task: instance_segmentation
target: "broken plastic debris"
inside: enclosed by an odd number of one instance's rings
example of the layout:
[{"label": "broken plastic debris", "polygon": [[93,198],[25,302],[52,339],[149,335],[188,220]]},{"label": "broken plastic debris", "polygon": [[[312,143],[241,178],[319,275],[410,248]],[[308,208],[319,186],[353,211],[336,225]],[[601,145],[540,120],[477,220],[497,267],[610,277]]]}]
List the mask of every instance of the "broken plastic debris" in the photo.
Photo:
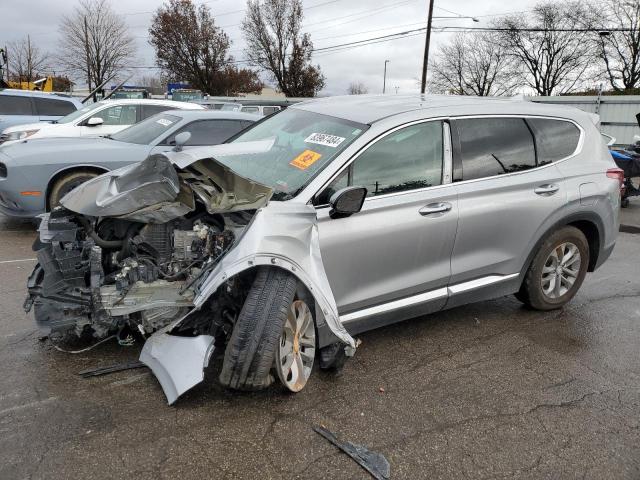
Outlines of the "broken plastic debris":
[{"label": "broken plastic debris", "polygon": [[349,456],[370,474],[374,478],[378,480],[388,480],[390,477],[390,464],[382,454],[370,450],[363,446],[354,444],[350,442],[340,442],[334,434],[322,426],[314,426],[314,431],[322,436],[331,443]]}]

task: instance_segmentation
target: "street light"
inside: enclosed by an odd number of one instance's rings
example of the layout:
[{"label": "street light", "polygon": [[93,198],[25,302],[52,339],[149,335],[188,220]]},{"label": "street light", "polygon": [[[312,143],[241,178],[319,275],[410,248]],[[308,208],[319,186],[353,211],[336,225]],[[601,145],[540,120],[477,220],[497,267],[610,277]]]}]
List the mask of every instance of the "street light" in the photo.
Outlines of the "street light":
[{"label": "street light", "polygon": [[383,85],[383,92],[382,92],[384,95],[386,88],[386,79],[387,63],[391,62],[389,60],[385,60],[384,65]]}]

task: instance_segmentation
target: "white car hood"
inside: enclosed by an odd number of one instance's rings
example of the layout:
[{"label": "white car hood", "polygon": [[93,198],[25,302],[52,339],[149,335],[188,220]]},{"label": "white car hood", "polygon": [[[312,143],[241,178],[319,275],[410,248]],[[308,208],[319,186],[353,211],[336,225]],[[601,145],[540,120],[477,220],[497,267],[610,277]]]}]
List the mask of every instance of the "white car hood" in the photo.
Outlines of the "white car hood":
[{"label": "white car hood", "polygon": [[9,133],[22,131],[33,130],[40,130],[44,128],[46,129],[51,128],[54,124],[49,123],[45,122],[35,122],[37,123],[21,124],[12,126],[7,128],[2,131],[2,133]]}]

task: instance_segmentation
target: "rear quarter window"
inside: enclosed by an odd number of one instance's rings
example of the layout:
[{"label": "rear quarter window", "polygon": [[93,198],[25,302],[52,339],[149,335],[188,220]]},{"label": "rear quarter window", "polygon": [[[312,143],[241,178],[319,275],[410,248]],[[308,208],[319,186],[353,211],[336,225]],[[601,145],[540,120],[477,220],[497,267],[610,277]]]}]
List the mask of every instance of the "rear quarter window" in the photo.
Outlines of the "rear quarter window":
[{"label": "rear quarter window", "polygon": [[538,157],[538,164],[543,165],[557,161],[572,155],[577,149],[580,138],[580,131],[573,123],[562,120],[534,118],[530,118],[526,120],[533,132],[536,140],[536,146]]},{"label": "rear quarter window", "polygon": [[64,116],[75,111],[76,109],[75,105],[71,102],[57,99],[39,98],[34,98],[37,114],[41,116]]}]

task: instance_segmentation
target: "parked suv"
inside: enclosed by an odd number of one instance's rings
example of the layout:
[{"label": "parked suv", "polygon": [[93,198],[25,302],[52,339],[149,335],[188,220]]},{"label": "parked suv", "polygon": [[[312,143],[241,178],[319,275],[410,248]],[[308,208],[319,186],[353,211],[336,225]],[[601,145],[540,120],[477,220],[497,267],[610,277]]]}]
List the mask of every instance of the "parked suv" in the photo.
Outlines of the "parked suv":
[{"label": "parked suv", "polygon": [[620,173],[600,137],[596,116],[575,109],[506,99],[417,96],[349,96],[300,103],[258,123],[226,144],[181,152],[163,152],[135,165],[94,178],[67,195],[41,225],[39,263],[29,281],[28,310],[33,304],[38,324],[59,333],[91,333],[99,339],[125,328],[152,334],[146,341],[140,358],[155,372],[170,402],[203,379],[203,371],[214,349],[225,349],[219,379],[222,384],[237,389],[259,389],[272,383],[271,370],[291,392],[304,388],[317,357],[321,368],[335,367],[355,352],[354,334],[413,317],[472,302],[513,294],[530,307],[542,310],[559,309],[575,295],[586,275],[606,261],[615,245],[620,201]]},{"label": "parked suv", "polygon": [[106,100],[91,104],[50,123],[39,123],[20,125],[5,129],[0,136],[0,144],[4,145],[27,139],[61,137],[96,137],[114,134],[138,122],[163,111],[172,110],[203,110],[203,106],[187,102],[178,102],[167,100],[137,99],[118,99],[116,100]]},{"label": "parked suv", "polygon": [[38,122],[46,122],[56,120],[83,107],[82,103],[77,99],[67,96],[36,91],[30,91],[10,89],[0,89],[0,132],[6,128],[15,125]]}]

